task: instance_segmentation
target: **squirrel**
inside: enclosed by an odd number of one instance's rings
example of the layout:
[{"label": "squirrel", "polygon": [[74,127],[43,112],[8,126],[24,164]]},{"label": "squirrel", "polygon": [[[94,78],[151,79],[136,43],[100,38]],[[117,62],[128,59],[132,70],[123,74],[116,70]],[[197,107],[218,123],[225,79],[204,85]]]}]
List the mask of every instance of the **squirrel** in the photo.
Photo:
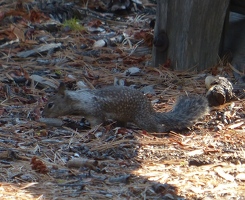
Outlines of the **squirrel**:
[{"label": "squirrel", "polygon": [[66,115],[80,115],[86,118],[92,127],[100,124],[109,119],[115,120],[121,124],[126,125],[127,122],[132,122],[140,128],[149,132],[165,132],[176,129],[180,130],[194,125],[196,121],[207,113],[209,109],[207,99],[198,95],[190,96],[183,96],[179,98],[171,111],[163,113],[164,112],[156,112],[153,108],[149,100],[138,90],[124,86],[110,86],[100,89],[84,89],[75,91],[67,90],[63,82],[58,88],[58,93],[50,98],[44,108],[42,113],[43,117],[54,118]]}]

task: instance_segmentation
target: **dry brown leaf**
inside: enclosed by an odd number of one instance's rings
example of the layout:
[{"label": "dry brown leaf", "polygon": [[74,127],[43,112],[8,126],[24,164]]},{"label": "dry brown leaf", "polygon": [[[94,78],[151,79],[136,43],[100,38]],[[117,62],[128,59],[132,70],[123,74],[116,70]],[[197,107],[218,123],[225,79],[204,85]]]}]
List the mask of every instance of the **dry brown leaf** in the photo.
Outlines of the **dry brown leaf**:
[{"label": "dry brown leaf", "polygon": [[18,27],[11,24],[10,27],[11,30],[20,41],[24,42],[25,40],[25,36],[24,31],[22,26],[22,29]]}]

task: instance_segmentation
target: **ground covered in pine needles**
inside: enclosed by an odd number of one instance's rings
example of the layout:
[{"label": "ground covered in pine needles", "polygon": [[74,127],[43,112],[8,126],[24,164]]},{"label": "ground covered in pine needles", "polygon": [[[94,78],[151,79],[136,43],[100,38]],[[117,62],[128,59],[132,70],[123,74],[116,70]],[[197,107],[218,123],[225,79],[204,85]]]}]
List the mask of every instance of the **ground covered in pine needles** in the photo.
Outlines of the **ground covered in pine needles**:
[{"label": "ground covered in pine needles", "polygon": [[[151,46],[154,31],[148,25],[155,16],[140,9],[124,16],[115,16],[95,11],[90,4],[91,11],[80,4],[65,10],[62,4],[56,5],[58,9],[54,13],[66,13],[79,11],[80,18],[72,17],[70,21],[60,22],[49,17],[53,7],[43,10],[31,1],[1,1],[0,22],[0,99],[1,103],[0,112],[0,199],[7,199],[199,199],[245,199],[245,118],[245,109],[244,90],[239,89],[236,94],[237,98],[221,106],[213,107],[208,115],[194,126],[185,130],[151,134],[132,126],[125,128],[116,126],[112,123],[104,124],[93,130],[89,129],[85,120],[81,117],[69,116],[61,117],[64,123],[62,126],[48,126],[40,121],[42,108],[62,80],[70,90],[80,88],[85,85],[91,89],[116,84],[132,86],[145,92],[156,110],[164,112],[169,111],[178,96],[186,94],[196,94],[205,95],[206,91],[204,80],[208,74],[225,76],[234,84],[233,69],[229,64],[222,62],[202,73],[197,73],[192,69],[186,72],[174,72],[169,67],[169,62],[158,68],[151,67]],[[154,4],[148,4],[149,11],[155,10]]]}]

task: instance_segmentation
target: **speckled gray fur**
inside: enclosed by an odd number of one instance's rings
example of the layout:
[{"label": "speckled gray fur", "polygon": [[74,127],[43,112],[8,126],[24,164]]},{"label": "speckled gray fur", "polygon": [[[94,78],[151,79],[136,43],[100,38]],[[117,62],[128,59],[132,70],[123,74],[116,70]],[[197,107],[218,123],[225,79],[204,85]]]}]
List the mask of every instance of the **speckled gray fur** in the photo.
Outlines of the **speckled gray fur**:
[{"label": "speckled gray fur", "polygon": [[65,115],[80,115],[84,117],[94,126],[104,122],[108,119],[112,119],[124,124],[128,122],[132,122],[142,129],[151,132],[159,132],[168,131],[174,129],[181,129],[193,125],[198,119],[206,114],[208,110],[208,103],[206,98],[200,96],[182,97],[178,100],[172,111],[165,113],[160,113],[155,111],[146,97],[139,91],[128,87],[118,86],[111,86],[102,89],[69,91],[65,90],[64,94],[57,94],[51,98],[45,107],[43,112],[43,116],[52,118]]}]

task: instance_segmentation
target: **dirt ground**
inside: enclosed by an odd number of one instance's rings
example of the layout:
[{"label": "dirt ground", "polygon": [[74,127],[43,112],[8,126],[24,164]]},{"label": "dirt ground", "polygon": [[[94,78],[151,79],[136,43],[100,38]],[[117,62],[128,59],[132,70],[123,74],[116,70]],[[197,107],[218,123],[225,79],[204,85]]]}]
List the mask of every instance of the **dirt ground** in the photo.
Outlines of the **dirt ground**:
[{"label": "dirt ground", "polygon": [[[155,8],[152,4],[146,12],[140,10],[121,16],[109,16],[102,12],[89,10],[84,15],[84,7],[64,7],[60,4],[55,12],[68,13],[82,8],[83,18],[60,23],[51,19],[44,10],[32,9],[33,1],[0,1],[0,43],[0,164],[0,199],[130,199],[231,199],[245,199],[245,110],[244,89],[234,81],[233,70],[228,63],[222,62],[200,74],[193,71],[181,72],[172,71],[167,64],[156,69],[151,67],[151,46],[154,30],[148,25],[154,17],[151,12]],[[65,123],[61,126],[50,126],[40,121],[42,110],[48,99],[55,91],[60,82],[64,82],[68,88],[74,90],[84,85],[90,88],[98,88],[118,83],[144,90],[156,111],[166,112],[170,110],[178,96],[188,94],[206,95],[206,88],[204,82],[206,76],[211,74],[225,76],[236,86],[234,92],[237,97],[223,105],[210,108],[210,113],[193,126],[186,130],[151,134],[139,129],[132,124],[127,127],[116,127],[113,121],[91,130],[82,116],[65,116],[60,118]],[[79,21],[83,26],[76,26]]]}]

